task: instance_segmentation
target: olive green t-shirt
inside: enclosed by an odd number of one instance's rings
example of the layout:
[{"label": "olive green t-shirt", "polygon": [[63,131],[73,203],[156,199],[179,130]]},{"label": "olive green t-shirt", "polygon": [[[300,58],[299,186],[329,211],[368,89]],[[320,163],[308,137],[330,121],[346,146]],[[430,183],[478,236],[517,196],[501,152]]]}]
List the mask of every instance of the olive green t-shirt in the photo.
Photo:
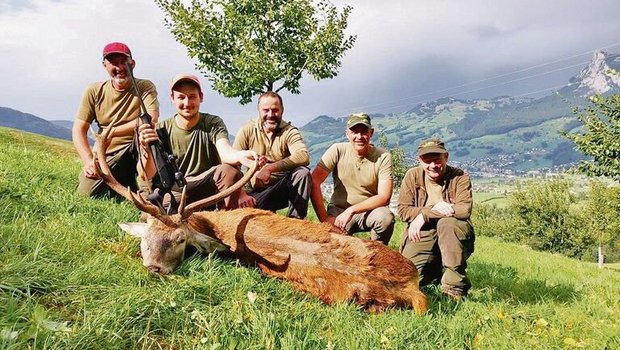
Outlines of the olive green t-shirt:
[{"label": "olive green t-shirt", "polygon": [[216,146],[216,141],[223,138],[228,140],[228,131],[222,119],[217,116],[204,113],[200,113],[200,120],[192,129],[186,130],[179,127],[175,121],[175,116],[157,124],[157,128],[164,128],[168,134],[170,142],[170,146],[173,153],[177,157],[177,164],[180,170],[186,176],[197,176],[208,170],[213,166],[222,164]]},{"label": "olive green t-shirt", "polygon": [[[75,118],[91,124],[94,120],[101,129],[106,129],[109,125],[117,120],[122,123],[128,122],[134,120],[140,116],[140,101],[135,92],[133,85],[125,91],[117,91],[112,85],[112,80],[106,80],[108,81],[95,83],[88,86],[83,95]],[[147,111],[159,111],[156,88],[150,80],[136,79],[136,83],[142,95]],[[132,142],[133,137],[130,135],[122,137],[114,137],[106,151],[109,155],[121,149],[126,145]]]},{"label": "olive green t-shirt", "polygon": [[369,153],[366,157],[359,157],[349,142],[334,144],[324,153],[319,162],[318,165],[328,172],[333,172],[334,191],[329,203],[341,208],[347,208],[361,202],[366,199],[378,194],[378,184],[380,180],[388,180],[393,179],[391,154],[387,151],[371,145]]}]

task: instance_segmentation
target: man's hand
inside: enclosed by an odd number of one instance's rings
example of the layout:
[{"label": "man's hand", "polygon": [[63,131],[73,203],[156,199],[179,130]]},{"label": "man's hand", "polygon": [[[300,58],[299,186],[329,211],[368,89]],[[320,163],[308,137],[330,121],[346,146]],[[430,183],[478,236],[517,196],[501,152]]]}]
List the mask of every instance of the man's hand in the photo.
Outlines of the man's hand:
[{"label": "man's hand", "polygon": [[407,233],[408,234],[408,238],[413,242],[417,242],[421,240],[420,232],[425,222],[423,217],[420,213],[410,224]]},{"label": "man's hand", "polygon": [[[271,174],[275,169],[275,167],[272,162],[268,164],[264,165],[257,173],[255,177],[258,187],[262,187],[266,186],[269,182]],[[259,166],[261,163],[265,164],[266,160],[267,159],[263,156],[262,155],[259,159]]]},{"label": "man's hand", "polygon": [[83,171],[85,176],[90,179],[94,179],[95,180],[100,178],[98,174],[96,173],[94,164],[92,163],[94,162],[89,162],[91,163],[87,164],[83,167]]},{"label": "man's hand", "polygon": [[433,211],[445,217],[450,217],[454,215],[454,213],[453,204],[448,203],[444,201],[441,201],[434,205],[432,208]]},{"label": "man's hand", "polygon": [[326,222],[330,224],[331,224],[335,231],[341,234],[345,234],[346,236],[347,232],[343,229],[339,228],[335,223],[336,217],[330,216],[329,215],[325,221]]},{"label": "man's hand", "polygon": [[251,208],[255,207],[256,203],[256,199],[253,197],[249,195],[244,191],[241,191],[238,201],[238,206],[241,208],[247,208],[245,207]]},{"label": "man's hand", "polygon": [[249,168],[253,165],[256,159],[259,159],[258,169],[259,168],[261,167],[260,160],[258,155],[255,151],[249,150],[244,150],[242,151],[238,151],[238,161],[243,165]]},{"label": "man's hand", "polygon": [[143,150],[148,151],[149,149],[149,144],[158,140],[158,135],[154,128],[149,124],[141,124],[138,129],[140,146]]},{"label": "man's hand", "polygon": [[336,217],[334,221],[334,225],[344,231],[346,231],[346,227],[352,218],[354,213],[353,212],[350,208],[347,208],[346,210],[341,213]]}]

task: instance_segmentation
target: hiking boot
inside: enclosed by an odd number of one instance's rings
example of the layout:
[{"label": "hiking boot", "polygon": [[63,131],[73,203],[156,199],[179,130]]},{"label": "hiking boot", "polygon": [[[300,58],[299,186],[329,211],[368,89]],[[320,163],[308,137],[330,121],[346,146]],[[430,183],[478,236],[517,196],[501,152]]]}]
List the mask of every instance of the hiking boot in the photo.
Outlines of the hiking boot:
[{"label": "hiking boot", "polygon": [[442,286],[440,291],[451,299],[456,302],[460,302],[465,301],[466,297],[466,294],[451,288],[450,287]]}]

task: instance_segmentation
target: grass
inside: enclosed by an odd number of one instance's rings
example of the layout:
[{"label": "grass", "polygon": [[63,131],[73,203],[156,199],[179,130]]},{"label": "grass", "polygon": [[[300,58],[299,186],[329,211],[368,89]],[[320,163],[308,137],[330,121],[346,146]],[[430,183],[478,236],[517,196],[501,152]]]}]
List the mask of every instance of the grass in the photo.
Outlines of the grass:
[{"label": "grass", "polygon": [[[416,316],[411,310],[393,310],[377,315],[368,314],[349,304],[326,306],[314,298],[294,291],[287,283],[261,276],[257,270],[217,256],[194,256],[183,263],[173,276],[151,277],[141,263],[137,241],[121,232],[116,223],[137,220],[138,213],[130,204],[108,200],[94,200],[78,196],[74,192],[80,165],[70,143],[0,128],[0,290],[0,349],[456,349],[566,349],[620,349],[620,273],[612,269],[599,269],[589,264],[480,236],[468,270],[474,286],[468,301],[456,304],[432,288],[426,289],[430,302],[430,312],[424,316]],[[398,222],[395,236],[399,236],[404,227]],[[390,245],[395,248],[399,237],[394,237]]]}]

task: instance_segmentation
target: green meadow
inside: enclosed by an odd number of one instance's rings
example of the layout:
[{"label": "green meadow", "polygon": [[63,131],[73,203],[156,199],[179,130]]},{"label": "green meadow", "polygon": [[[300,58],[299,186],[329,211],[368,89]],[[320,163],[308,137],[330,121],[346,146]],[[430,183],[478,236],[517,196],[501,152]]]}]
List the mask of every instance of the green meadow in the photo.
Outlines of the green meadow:
[{"label": "green meadow", "polygon": [[[412,310],[393,309],[381,314],[368,314],[351,304],[325,305],[313,297],[295,291],[286,282],[262,276],[255,267],[242,266],[236,260],[212,255],[193,255],[173,275],[165,277],[151,276],[142,265],[137,240],[124,234],[117,223],[137,220],[138,212],[131,204],[122,201],[89,199],[75,195],[76,176],[82,167],[70,143],[0,127],[0,349],[620,349],[620,267],[599,269],[593,264],[485,237],[477,237],[476,251],[470,260],[469,269],[473,287],[466,302],[455,303],[432,287],[425,290],[430,302],[429,313],[418,317]],[[399,222],[390,246],[395,249],[404,225]]]}]

